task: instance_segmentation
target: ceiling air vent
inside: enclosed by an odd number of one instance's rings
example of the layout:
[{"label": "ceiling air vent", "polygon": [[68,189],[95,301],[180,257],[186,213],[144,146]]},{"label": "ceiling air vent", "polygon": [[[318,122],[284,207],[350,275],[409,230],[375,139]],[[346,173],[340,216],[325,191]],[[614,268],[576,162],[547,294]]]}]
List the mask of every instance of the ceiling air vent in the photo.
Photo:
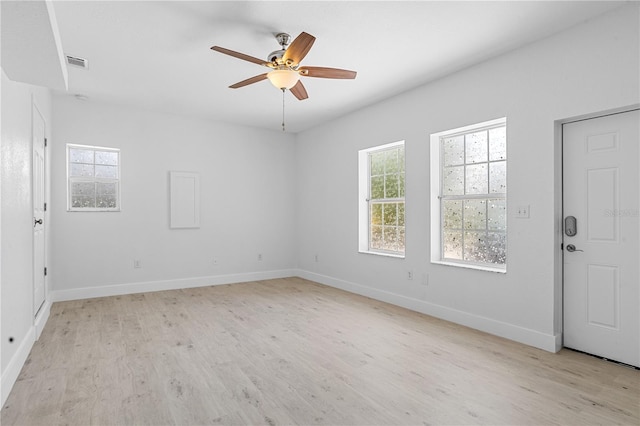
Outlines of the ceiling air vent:
[{"label": "ceiling air vent", "polygon": [[67,61],[68,64],[82,68],[88,68],[88,63],[86,59],[76,57],[67,55],[66,57]]}]

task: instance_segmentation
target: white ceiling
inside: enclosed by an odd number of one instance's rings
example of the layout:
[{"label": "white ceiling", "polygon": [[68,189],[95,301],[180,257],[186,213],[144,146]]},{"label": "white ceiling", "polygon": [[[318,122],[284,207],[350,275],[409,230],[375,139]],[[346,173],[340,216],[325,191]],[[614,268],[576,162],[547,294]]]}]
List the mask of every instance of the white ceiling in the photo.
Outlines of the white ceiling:
[{"label": "white ceiling", "polygon": [[275,32],[289,32],[293,38],[304,30],[318,38],[302,64],[357,70],[356,80],[335,80],[303,78],[310,99],[300,101],[286,93],[286,120],[288,133],[301,131],[487,59],[563,30],[624,4],[610,1],[526,2],[429,2],[423,1],[351,2],[299,1],[277,2],[266,1],[232,2],[206,1],[55,1],[54,5],[64,54],[88,59],[89,70],[69,66],[69,95],[81,94],[92,100],[133,105],[146,109],[193,116],[280,131],[282,112],[282,93],[265,81],[234,90],[229,85],[266,71],[263,67],[212,51],[209,47],[217,45],[260,58],[279,47],[274,37]]}]

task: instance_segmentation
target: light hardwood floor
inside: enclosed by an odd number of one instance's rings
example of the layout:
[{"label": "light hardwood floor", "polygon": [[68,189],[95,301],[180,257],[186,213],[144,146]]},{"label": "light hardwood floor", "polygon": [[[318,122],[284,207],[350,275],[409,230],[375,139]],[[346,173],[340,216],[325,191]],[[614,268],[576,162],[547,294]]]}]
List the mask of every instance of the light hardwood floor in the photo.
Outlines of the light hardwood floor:
[{"label": "light hardwood floor", "polygon": [[296,278],[55,303],[41,339],[36,343],[1,413],[1,425],[116,425],[309,424],[348,425],[498,424],[521,425],[562,424],[640,424],[640,372],[568,350],[553,354],[407,310]]}]

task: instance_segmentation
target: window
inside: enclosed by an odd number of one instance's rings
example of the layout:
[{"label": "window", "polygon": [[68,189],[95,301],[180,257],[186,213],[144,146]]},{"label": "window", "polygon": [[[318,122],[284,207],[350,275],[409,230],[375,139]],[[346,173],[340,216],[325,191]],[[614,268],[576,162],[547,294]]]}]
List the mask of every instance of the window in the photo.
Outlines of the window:
[{"label": "window", "polygon": [[507,185],[506,174],[506,118],[431,135],[432,187],[432,261],[493,270],[505,271],[507,258],[506,189]]},{"label": "window", "polygon": [[120,153],[119,149],[67,144],[68,211],[120,211]]},{"label": "window", "polygon": [[404,141],[402,141],[359,151],[360,197],[360,206],[359,248],[361,252],[391,255],[403,257],[405,250],[405,166]]}]

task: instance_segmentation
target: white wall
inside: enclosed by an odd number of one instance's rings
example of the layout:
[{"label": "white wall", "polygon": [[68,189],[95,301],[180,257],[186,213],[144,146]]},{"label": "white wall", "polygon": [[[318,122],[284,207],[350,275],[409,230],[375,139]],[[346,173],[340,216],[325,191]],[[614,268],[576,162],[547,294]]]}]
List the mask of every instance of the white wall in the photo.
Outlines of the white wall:
[{"label": "white wall", "polygon": [[[391,302],[550,350],[558,348],[561,328],[561,283],[559,278],[560,168],[556,120],[640,103],[638,4],[633,4],[547,39],[465,70],[340,119],[298,135],[296,143],[297,212],[297,245],[300,273],[308,278]],[[502,274],[430,264],[429,134],[504,116],[508,119],[508,273]],[[357,150],[399,140],[406,140],[406,259],[396,259],[358,253]],[[514,219],[514,208],[524,204],[530,205],[530,219]],[[405,280],[408,269],[416,271],[414,281]]]},{"label": "white wall", "polygon": [[[2,96],[1,117],[1,172],[0,176],[1,188],[0,262],[1,266],[0,273],[1,302],[0,307],[0,345],[2,380],[0,400],[4,401],[20,370],[38,333],[35,326],[33,307],[33,271],[32,267],[33,251],[33,218],[31,185],[32,155],[32,105],[35,104],[45,119],[47,136],[50,140],[51,118],[51,96],[48,89],[10,81],[2,70],[1,83]],[[48,232],[50,228],[49,216],[45,214],[46,240],[50,252],[51,242]],[[52,283],[47,278],[47,286]]]},{"label": "white wall", "polygon": [[[52,153],[53,179],[51,209],[56,226],[52,233],[56,248],[52,254],[51,273],[55,281],[54,296],[55,300],[211,284],[290,275],[296,264],[294,245],[294,139],[292,135],[150,112],[119,105],[107,105],[78,100],[70,96],[54,96],[54,136],[57,142]],[[66,212],[65,147],[69,143],[121,148],[122,176],[122,212]],[[197,229],[169,229],[168,176],[169,171],[199,172],[201,176],[201,227]],[[134,259],[140,260],[142,267],[134,270]],[[263,261],[258,261],[258,253],[263,254]]]},{"label": "white wall", "polygon": [[[82,101],[60,95],[51,100],[48,90],[11,82],[2,74],[1,294],[0,337],[3,399],[19,370],[36,335],[31,304],[31,100],[33,95],[45,117],[50,136],[49,162],[52,169],[49,230],[48,285],[60,299],[239,281],[295,274],[385,300],[551,350],[556,347],[561,326],[559,264],[560,183],[557,120],[640,103],[638,5],[634,4],[560,34],[296,136]],[[509,255],[507,275],[429,264],[429,134],[502,116],[508,116],[509,192]],[[360,149],[399,140],[407,141],[407,256],[405,260],[358,254],[357,215],[357,153]],[[65,146],[66,142],[122,148],[122,211],[118,213],[71,213],[66,211]],[[201,172],[202,205],[200,230],[170,230],[168,226],[168,172],[174,170]],[[520,204],[531,205],[531,219],[513,219],[513,209]],[[409,268],[416,272],[414,281],[404,279]],[[142,269],[133,269],[134,258],[142,261]]]}]

